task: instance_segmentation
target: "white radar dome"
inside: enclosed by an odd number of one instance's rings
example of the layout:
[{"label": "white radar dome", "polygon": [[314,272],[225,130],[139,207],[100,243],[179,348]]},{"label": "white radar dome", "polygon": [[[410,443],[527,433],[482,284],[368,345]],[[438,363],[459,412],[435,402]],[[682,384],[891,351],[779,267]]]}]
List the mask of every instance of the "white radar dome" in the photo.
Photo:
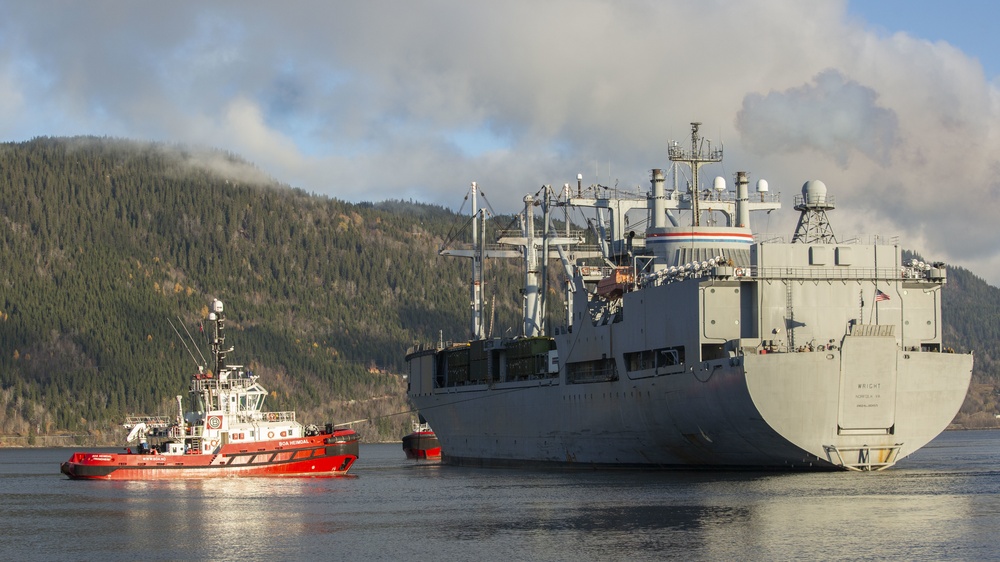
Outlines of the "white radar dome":
[{"label": "white radar dome", "polygon": [[806,202],[821,202],[826,200],[827,192],[827,188],[823,182],[818,180],[811,180],[806,182],[805,182],[802,188],[802,194]]},{"label": "white radar dome", "polygon": [[768,190],[768,182],[763,179],[759,179],[756,184],[756,188],[758,192],[767,192]]},{"label": "white radar dome", "polygon": [[726,182],[725,178],[721,176],[715,177],[713,186],[716,191],[726,191]]}]

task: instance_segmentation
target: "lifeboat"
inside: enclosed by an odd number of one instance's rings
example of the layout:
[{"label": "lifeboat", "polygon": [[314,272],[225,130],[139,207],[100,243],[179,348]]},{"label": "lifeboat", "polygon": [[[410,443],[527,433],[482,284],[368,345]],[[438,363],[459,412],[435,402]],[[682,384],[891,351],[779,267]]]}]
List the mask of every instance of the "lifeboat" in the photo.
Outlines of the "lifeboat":
[{"label": "lifeboat", "polygon": [[610,275],[601,279],[598,283],[596,290],[597,295],[607,300],[612,300],[620,298],[624,293],[630,290],[634,283],[634,276],[630,267],[618,267],[613,269]]}]

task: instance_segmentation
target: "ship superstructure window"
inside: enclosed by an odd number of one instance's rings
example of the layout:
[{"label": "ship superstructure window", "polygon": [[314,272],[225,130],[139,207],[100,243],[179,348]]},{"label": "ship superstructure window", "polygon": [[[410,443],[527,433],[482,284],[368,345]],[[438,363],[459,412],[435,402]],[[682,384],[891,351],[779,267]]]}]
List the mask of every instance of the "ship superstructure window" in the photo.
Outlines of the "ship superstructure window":
[{"label": "ship superstructure window", "polygon": [[[665,369],[669,372],[678,372],[683,370],[684,356],[684,346],[678,347],[669,347],[651,350],[647,350],[629,353],[624,354],[626,367],[629,372],[633,372],[654,369]],[[666,369],[669,367],[677,367],[677,369]]]},{"label": "ship superstructure window", "polygon": [[513,341],[508,344],[506,350],[506,356],[508,373],[508,380],[522,380],[557,376],[558,370],[550,370],[549,365],[549,352],[555,348],[554,340],[545,337],[526,338]]},{"label": "ship superstructure window", "polygon": [[258,411],[261,407],[266,393],[261,387],[256,384],[247,389],[246,392],[241,394],[240,399],[240,411]]},{"label": "ship superstructure window", "polygon": [[602,382],[618,380],[618,376],[616,364],[613,358],[606,358],[597,360],[569,363],[566,365],[567,375],[567,382],[572,383],[581,383]]}]

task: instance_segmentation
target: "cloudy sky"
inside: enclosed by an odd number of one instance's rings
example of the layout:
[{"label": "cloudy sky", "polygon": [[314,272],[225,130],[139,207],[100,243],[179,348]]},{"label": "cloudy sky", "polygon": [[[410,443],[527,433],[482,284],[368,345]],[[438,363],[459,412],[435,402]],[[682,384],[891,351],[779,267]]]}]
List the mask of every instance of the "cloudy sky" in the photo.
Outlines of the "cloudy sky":
[{"label": "cloudy sky", "polygon": [[667,142],[687,139],[690,120],[703,122],[703,134],[725,146],[726,162],[703,172],[704,181],[744,169],[782,193],[785,209],[755,223],[757,229],[789,235],[796,219],[791,200],[806,179],[823,179],[839,205],[830,217],[838,237],[899,236],[902,245],[933,259],[964,266],[1000,286],[1000,41],[992,27],[1000,18],[1000,4],[967,0],[935,1],[660,0],[442,1],[136,1],[0,0],[0,141],[22,141],[38,136],[98,135],[220,148],[242,156],[280,182],[351,202],[408,199],[458,208],[471,180],[479,182],[497,212],[517,212],[522,196],[544,184],[561,185],[582,173],[585,183],[647,188],[650,167],[668,167]]}]

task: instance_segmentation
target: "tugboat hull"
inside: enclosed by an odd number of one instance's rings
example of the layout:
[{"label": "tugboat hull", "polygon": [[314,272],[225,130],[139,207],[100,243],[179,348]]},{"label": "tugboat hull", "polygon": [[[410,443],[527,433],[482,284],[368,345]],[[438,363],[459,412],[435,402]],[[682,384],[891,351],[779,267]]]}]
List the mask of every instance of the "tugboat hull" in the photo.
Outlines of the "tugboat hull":
[{"label": "tugboat hull", "polygon": [[62,463],[61,472],[72,479],[125,480],[145,480],[248,476],[341,476],[346,474],[358,456],[358,440],[336,442],[336,436],[321,438],[304,439],[287,442],[255,443],[252,448],[236,445],[226,446],[217,454],[196,454],[174,455],[106,453],[74,453],[69,461]]},{"label": "tugboat hull", "polygon": [[417,431],[403,437],[402,446],[408,460],[440,460],[442,455],[440,442],[433,431]]}]

